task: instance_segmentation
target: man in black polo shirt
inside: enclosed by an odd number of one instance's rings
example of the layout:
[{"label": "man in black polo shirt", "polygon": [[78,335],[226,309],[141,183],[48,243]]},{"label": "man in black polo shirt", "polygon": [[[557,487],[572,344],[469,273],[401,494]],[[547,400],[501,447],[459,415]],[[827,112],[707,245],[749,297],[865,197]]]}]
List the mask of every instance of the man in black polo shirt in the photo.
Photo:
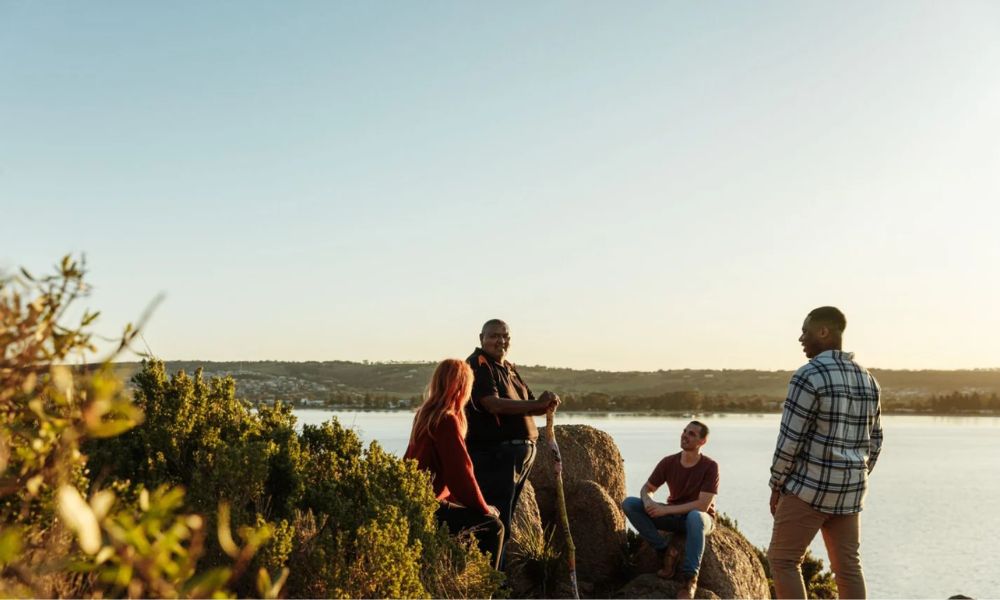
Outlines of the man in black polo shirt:
[{"label": "man in black polo shirt", "polygon": [[[510,342],[510,331],[506,323],[497,318],[484,323],[480,336],[480,345],[467,360],[475,376],[471,399],[466,408],[468,427],[466,442],[473,464],[475,476],[486,502],[498,508],[505,531],[510,531],[510,522],[525,482],[535,459],[535,444],[538,434],[534,418],[558,407],[560,400],[556,394],[546,390],[537,400],[521,378],[513,364],[505,360]],[[501,550],[501,566],[505,563]]]}]

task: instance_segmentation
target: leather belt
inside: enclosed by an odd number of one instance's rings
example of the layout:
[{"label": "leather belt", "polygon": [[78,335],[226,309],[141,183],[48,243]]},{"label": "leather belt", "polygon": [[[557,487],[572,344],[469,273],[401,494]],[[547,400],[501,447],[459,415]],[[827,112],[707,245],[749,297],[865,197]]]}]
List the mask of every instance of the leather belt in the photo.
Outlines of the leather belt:
[{"label": "leather belt", "polygon": [[535,445],[535,441],[527,439],[513,439],[511,440],[504,440],[499,442],[499,445],[503,445],[520,446],[520,445],[533,446]]}]

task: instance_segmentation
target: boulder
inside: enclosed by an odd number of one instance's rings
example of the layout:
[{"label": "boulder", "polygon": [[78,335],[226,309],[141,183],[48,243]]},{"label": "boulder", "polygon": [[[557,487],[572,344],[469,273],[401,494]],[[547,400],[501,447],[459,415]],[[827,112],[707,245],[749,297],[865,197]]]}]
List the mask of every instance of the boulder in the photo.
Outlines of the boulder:
[{"label": "boulder", "polygon": [[[754,547],[737,531],[717,524],[713,533],[706,538],[706,546],[699,574],[699,589],[704,588],[713,592],[723,598],[766,598],[770,596],[769,588],[764,568]],[[650,574],[661,567],[655,551],[647,544],[643,543],[635,558],[636,572]],[[681,549],[680,564],[683,560],[683,536],[671,541]],[[678,567],[677,578],[681,575]],[[672,534],[662,533],[666,537]]]},{"label": "boulder", "polygon": [[[525,487],[512,520],[512,535],[508,546],[507,575],[512,597],[525,598],[541,597],[558,598],[572,597],[567,565],[565,535],[556,516],[543,528],[533,489],[529,482]],[[578,584],[581,594],[586,597],[598,586],[605,587],[620,578],[623,573],[623,549],[625,542],[625,523],[621,513],[603,488],[593,481],[579,481],[564,487],[571,530],[575,546]]]},{"label": "boulder", "polygon": [[[607,433],[586,425],[558,425],[554,428],[563,461],[562,479],[565,485],[578,481],[592,480],[605,489],[617,509],[625,497],[625,475],[622,457],[612,437]],[[538,440],[538,448],[535,464],[530,474],[530,479],[538,496],[543,521],[547,524],[546,515],[552,513],[552,500],[555,496],[555,476],[553,455],[543,429]]]},{"label": "boulder", "polygon": [[[621,576],[624,570],[624,549],[626,538],[626,526],[624,518],[618,506],[603,487],[595,482],[584,480],[564,485],[567,513],[576,551],[577,574],[578,580],[599,584],[605,583]],[[565,547],[565,534],[562,530],[561,525],[557,525],[556,538],[561,549]]]},{"label": "boulder", "polygon": [[[644,574],[635,578],[618,591],[615,595],[616,598],[652,599],[657,598],[676,598],[680,583],[673,580],[664,580],[653,574]],[[695,594],[695,598],[708,600],[721,598],[717,594],[699,584]]]}]

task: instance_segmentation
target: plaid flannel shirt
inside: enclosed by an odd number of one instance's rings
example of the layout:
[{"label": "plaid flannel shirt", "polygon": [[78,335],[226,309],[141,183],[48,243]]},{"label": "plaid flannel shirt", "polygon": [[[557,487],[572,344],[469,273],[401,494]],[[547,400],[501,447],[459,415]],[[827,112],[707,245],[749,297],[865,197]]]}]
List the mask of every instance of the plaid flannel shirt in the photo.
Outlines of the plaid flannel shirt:
[{"label": "plaid flannel shirt", "polygon": [[770,488],[795,495],[820,512],[835,514],[853,514],[861,511],[869,474],[874,467],[880,451],[883,437],[880,422],[880,388],[873,375],[853,360],[853,353],[829,350],[816,356],[792,376],[782,418],[771,469]]}]

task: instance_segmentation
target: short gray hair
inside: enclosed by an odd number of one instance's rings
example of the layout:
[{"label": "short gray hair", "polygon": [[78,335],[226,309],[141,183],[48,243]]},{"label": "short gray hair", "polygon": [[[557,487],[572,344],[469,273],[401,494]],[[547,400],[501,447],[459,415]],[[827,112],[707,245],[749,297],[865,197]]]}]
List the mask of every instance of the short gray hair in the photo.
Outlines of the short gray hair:
[{"label": "short gray hair", "polygon": [[481,331],[481,335],[485,333],[488,328],[499,325],[508,326],[504,321],[500,319],[495,318],[487,321],[483,324]]}]

